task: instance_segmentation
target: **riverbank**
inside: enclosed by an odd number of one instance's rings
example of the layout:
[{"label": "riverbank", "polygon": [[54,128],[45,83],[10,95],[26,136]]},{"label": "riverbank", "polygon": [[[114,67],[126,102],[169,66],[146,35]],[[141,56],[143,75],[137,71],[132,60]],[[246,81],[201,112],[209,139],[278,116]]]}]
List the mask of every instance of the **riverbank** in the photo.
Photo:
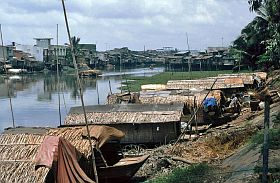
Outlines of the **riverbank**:
[{"label": "riverbank", "polygon": [[[246,182],[251,183],[256,182],[260,182],[260,176],[262,172],[262,159],[263,127],[264,111],[252,112],[243,110],[238,118],[224,125],[208,129],[207,131],[200,133],[193,138],[188,138],[180,142],[172,152],[173,145],[169,144],[148,151],[152,156],[137,174],[140,177],[145,177],[148,183],[164,183],[187,182],[191,183],[200,182]],[[271,182],[279,182],[280,178],[279,156],[280,152],[279,138],[280,136],[280,111],[279,102],[270,105],[270,126],[269,167],[270,178]],[[279,70],[269,75],[266,85],[271,89],[278,89],[280,83]]]},{"label": "riverbank", "polygon": [[221,71],[202,71],[182,72],[163,72],[149,77],[145,76],[128,76],[124,75],[122,80],[122,86],[123,84],[122,90],[127,91],[133,91],[131,92],[140,91],[141,89],[141,85],[150,84],[165,84],[170,80],[185,80],[198,79],[208,77],[214,77],[219,75],[217,74],[230,74],[233,72],[230,70],[225,70]]}]

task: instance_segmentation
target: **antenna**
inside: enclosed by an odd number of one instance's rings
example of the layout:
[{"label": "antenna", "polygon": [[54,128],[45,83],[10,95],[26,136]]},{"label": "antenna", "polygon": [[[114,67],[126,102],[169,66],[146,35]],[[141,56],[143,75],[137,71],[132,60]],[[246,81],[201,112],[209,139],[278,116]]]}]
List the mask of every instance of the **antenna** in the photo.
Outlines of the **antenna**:
[{"label": "antenna", "polygon": [[186,31],[186,36],[187,42],[188,50],[190,53],[190,49],[189,42],[188,33]]},{"label": "antenna", "polygon": [[[187,43],[188,49],[189,54],[190,53],[190,49],[189,42],[188,33],[186,32]],[[191,70],[191,67],[190,58],[188,60],[188,72],[192,71]]]}]

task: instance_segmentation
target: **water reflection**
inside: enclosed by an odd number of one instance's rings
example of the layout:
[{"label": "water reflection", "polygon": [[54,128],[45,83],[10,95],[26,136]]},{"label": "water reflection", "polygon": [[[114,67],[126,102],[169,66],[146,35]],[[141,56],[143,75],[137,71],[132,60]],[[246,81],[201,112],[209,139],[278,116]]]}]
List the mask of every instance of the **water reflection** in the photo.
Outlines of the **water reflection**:
[{"label": "water reflection", "polygon": [[[74,75],[64,74],[60,75],[60,83],[58,86],[57,77],[55,74],[35,74],[33,75],[11,76],[8,77],[0,76],[0,131],[7,127],[12,126],[11,120],[11,115],[8,96],[8,90],[7,86],[9,86],[13,104],[16,126],[55,126],[59,125],[58,106],[58,91],[60,90],[61,105],[62,113],[62,118],[63,120],[71,107],[81,105],[79,97],[79,92]],[[112,92],[119,92],[118,87],[120,87],[121,78],[124,77],[120,75],[141,75],[150,76],[163,71],[163,68],[155,68],[154,70],[150,70],[145,68],[146,69],[140,69],[122,70],[122,72],[116,71],[110,71],[104,72],[103,76],[97,79],[91,78],[83,78],[82,81],[85,104],[88,105],[105,104],[107,96],[110,92],[109,80],[110,80]],[[98,87],[99,92],[96,91]]]}]

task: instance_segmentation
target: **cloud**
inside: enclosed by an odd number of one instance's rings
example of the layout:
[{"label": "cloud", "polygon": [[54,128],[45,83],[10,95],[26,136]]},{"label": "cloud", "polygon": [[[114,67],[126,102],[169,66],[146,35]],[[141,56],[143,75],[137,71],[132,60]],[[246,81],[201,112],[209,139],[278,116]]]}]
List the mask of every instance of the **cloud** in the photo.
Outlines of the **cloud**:
[{"label": "cloud", "polygon": [[[118,47],[127,46],[132,49],[143,49],[144,44],[149,49],[159,48],[165,46],[172,46],[181,49],[186,48],[186,38],[185,33],[188,32],[192,48],[197,49],[203,49],[207,46],[217,46],[221,44],[221,37],[224,37],[224,43],[228,44],[236,38],[243,27],[247,24],[254,18],[254,14],[249,12],[247,1],[241,0],[171,0],[110,0],[96,1],[88,0],[65,0],[72,35],[81,36],[81,42],[96,43],[98,49],[105,49],[105,43],[109,44],[111,48]],[[33,44],[33,37],[56,37],[56,24],[59,24],[60,44],[67,42],[63,13],[60,0],[19,0],[15,1],[5,0],[0,1],[0,22],[2,26],[6,43],[14,41],[24,44]]]}]

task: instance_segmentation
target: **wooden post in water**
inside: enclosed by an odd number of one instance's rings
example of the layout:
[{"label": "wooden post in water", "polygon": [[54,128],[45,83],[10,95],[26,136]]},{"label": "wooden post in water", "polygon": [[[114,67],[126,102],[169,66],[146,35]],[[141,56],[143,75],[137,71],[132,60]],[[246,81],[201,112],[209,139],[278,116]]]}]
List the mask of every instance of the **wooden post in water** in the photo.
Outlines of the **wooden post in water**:
[{"label": "wooden post in water", "polygon": [[112,96],[112,92],[111,83],[109,79],[109,85],[110,93]]},{"label": "wooden post in water", "polygon": [[96,79],[96,85],[97,95],[98,99],[97,97],[98,101],[98,105],[100,105],[99,91],[98,85],[98,81]]},{"label": "wooden post in water", "polygon": [[[12,124],[14,129],[15,127],[15,123],[13,109],[12,101],[11,96],[11,92],[9,84],[7,82],[8,95],[10,107],[12,119]],[[0,23],[0,31],[1,39],[1,43],[3,54],[3,62],[4,68],[6,75],[8,74],[6,66],[6,59],[4,49],[3,36],[2,31],[2,27]]]},{"label": "wooden post in water", "polygon": [[262,183],[267,183],[268,181],[268,166],[269,148],[269,130],[270,112],[270,99],[268,95],[265,96],[265,97],[264,122],[264,135],[263,152],[263,166],[262,179]]}]

